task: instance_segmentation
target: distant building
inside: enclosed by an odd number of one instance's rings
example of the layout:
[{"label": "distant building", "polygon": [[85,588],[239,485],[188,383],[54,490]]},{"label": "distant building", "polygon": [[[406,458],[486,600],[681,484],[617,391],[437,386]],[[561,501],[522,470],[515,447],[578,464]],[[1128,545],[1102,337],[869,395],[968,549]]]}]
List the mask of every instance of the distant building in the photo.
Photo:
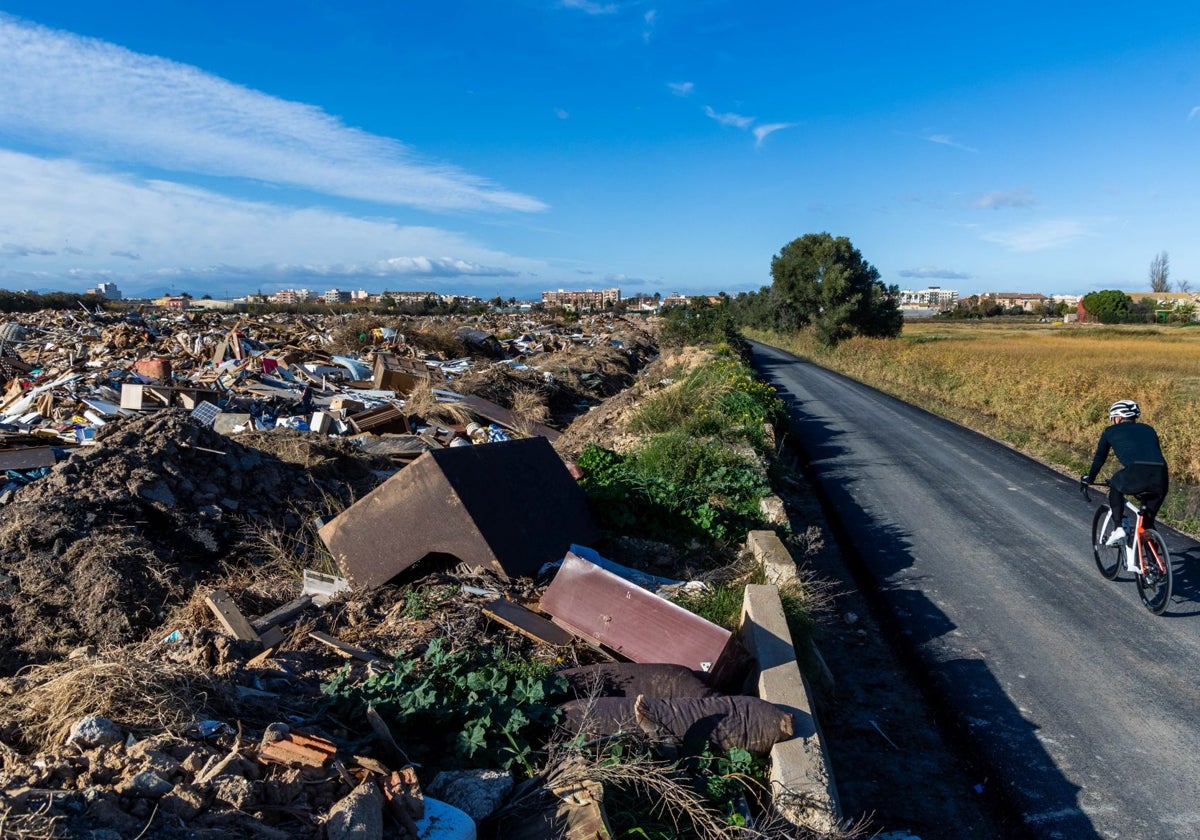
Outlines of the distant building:
[{"label": "distant building", "polygon": [[944,289],[937,286],[931,286],[921,290],[901,290],[900,295],[900,308],[907,308],[930,309],[938,311],[949,311],[956,306],[958,299],[958,290]]},{"label": "distant building", "polygon": [[351,301],[351,292],[333,288],[324,292],[323,301],[328,304],[346,303]]},{"label": "distant building", "polygon": [[122,300],[122,295],[115,283],[104,282],[98,284],[95,288],[87,290],[87,294],[98,296],[110,300]]},{"label": "distant building", "polygon": [[1046,295],[1038,293],[988,293],[981,296],[981,298],[991,300],[1006,309],[1017,307],[1029,311],[1043,309],[1050,300]]},{"label": "distant building", "polygon": [[182,311],[186,310],[190,299],[186,296],[182,295],[170,295],[154,300],[154,304],[170,311]]},{"label": "distant building", "polygon": [[575,311],[580,311],[605,308],[617,304],[621,299],[620,288],[611,288],[597,291],[590,290],[578,291],[568,291],[561,289],[554,291],[546,291],[542,293],[542,303],[549,307],[557,307]]},{"label": "distant building", "polygon": [[426,302],[437,303],[442,300],[442,296],[432,291],[385,291],[379,295],[380,300],[385,297],[391,299],[398,305],[403,305],[422,304]]},{"label": "distant building", "polygon": [[287,304],[291,304],[304,303],[309,301],[315,296],[307,289],[284,289],[276,292],[269,296],[269,300],[274,303]]}]

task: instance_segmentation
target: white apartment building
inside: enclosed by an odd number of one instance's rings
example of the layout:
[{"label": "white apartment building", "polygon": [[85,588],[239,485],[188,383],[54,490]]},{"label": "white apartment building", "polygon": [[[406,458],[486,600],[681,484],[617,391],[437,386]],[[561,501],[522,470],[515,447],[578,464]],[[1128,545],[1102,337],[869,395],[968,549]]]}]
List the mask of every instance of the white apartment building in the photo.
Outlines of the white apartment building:
[{"label": "white apartment building", "polygon": [[958,290],[945,289],[935,286],[920,290],[901,290],[900,295],[900,307],[926,307],[944,311],[952,309],[956,306],[958,299]]}]

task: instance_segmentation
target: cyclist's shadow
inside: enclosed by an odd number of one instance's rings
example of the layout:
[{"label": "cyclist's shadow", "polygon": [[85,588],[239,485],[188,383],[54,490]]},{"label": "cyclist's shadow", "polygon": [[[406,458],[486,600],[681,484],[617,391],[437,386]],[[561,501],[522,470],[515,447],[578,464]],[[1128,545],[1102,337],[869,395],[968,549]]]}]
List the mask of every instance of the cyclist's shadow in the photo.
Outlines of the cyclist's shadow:
[{"label": "cyclist's shadow", "polygon": [[1190,617],[1200,615],[1200,545],[1193,545],[1182,551],[1171,549],[1173,572],[1173,590],[1172,601],[1163,617]]}]

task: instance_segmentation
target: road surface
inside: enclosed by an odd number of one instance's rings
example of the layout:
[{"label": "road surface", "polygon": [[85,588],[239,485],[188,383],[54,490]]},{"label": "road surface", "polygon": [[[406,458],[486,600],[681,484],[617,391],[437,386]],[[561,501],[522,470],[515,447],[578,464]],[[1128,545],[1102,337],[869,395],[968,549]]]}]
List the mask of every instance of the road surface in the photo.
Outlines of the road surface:
[{"label": "road surface", "polygon": [[851,556],[875,586],[934,695],[992,771],[1035,838],[1200,838],[1200,575],[1195,574],[1200,545],[1169,529],[1161,528],[1174,560],[1176,591],[1165,615],[1156,618],[1141,605],[1132,576],[1106,581],[1095,568],[1090,547],[1090,522],[1101,493],[1085,503],[1074,480],[1001,444],[779,350],[755,344],[753,364],[790,404],[793,432]]}]

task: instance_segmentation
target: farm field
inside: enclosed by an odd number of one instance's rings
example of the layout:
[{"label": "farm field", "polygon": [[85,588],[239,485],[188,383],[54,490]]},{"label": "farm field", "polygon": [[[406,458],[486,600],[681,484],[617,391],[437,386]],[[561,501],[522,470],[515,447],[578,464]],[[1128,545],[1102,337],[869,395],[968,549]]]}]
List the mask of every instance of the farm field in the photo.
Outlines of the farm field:
[{"label": "farm field", "polygon": [[[746,330],[747,337],[784,349],[1002,441],[1076,476],[1088,466],[1112,401],[1127,398],[1140,402],[1144,420],[1157,428],[1171,471],[1172,487],[1161,516],[1172,525],[1193,534],[1200,532],[1200,425],[1196,422],[1200,401],[1200,329],[1175,326],[1113,326],[1066,324],[947,322],[906,323],[900,339],[854,338],[828,350],[803,333],[789,336]],[[1116,461],[1111,457],[1101,477],[1110,474]]]}]

